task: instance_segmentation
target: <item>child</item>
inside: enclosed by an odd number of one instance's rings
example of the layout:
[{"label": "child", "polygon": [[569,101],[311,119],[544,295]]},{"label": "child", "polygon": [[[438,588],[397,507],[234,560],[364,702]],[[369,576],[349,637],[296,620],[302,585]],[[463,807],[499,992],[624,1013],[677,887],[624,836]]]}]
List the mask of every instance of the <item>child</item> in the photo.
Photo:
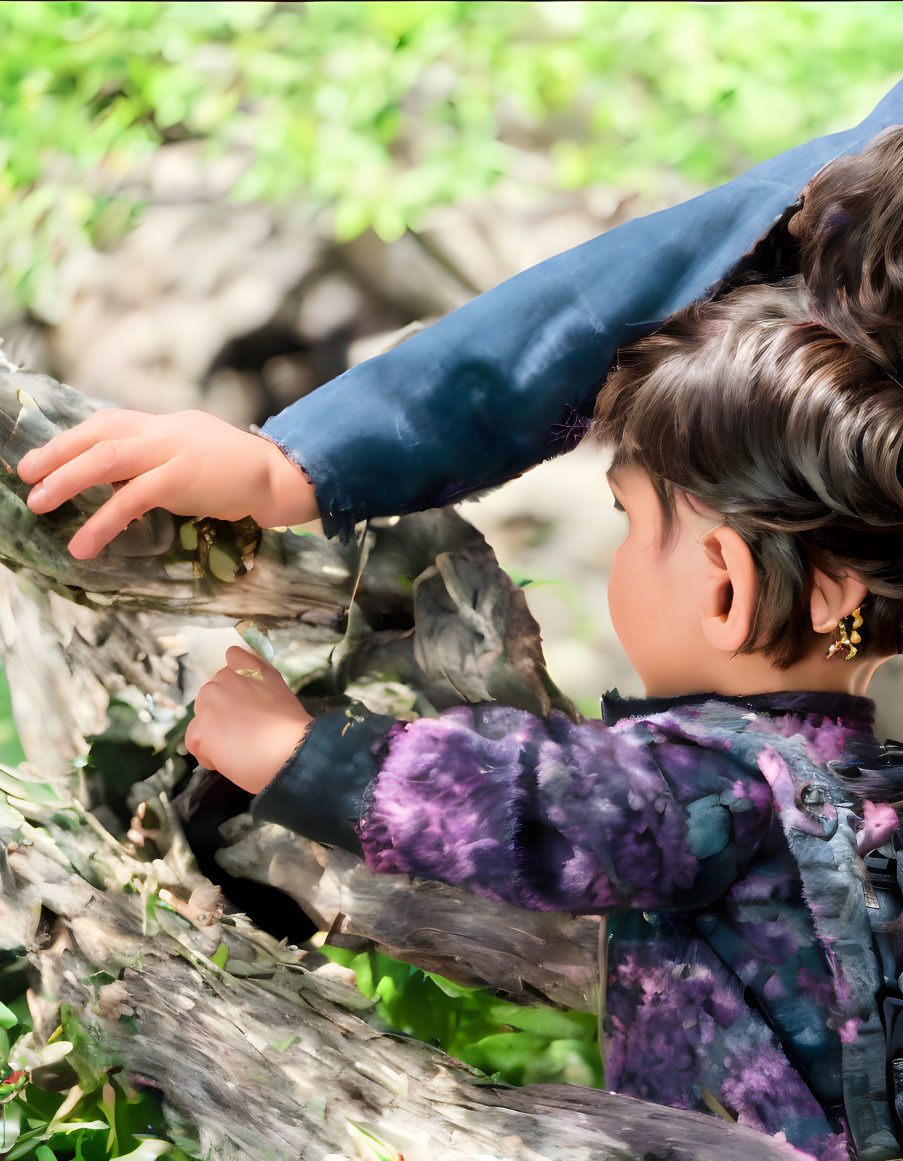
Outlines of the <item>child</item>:
[{"label": "child", "polygon": [[[497,704],[453,708],[435,718],[400,724],[361,709],[325,713],[251,805],[252,814],[362,854],[371,870],[440,879],[518,906],[608,915],[608,1085],[619,1092],[675,1106],[726,1114],[825,1159],[845,1158],[848,1144],[870,1161],[900,1156],[890,1109],[872,1096],[886,1087],[884,1039],[866,899],[848,867],[898,831],[899,817],[883,800],[902,797],[903,768],[890,767],[872,731],[874,703],[864,695],[877,666],[900,651],[903,628],[903,487],[898,472],[903,426],[903,390],[892,374],[903,350],[903,129],[881,134],[860,156],[829,165],[811,182],[794,228],[802,276],[731,288],[683,310],[653,335],[628,348],[596,401],[595,436],[615,449],[608,481],[630,527],[611,569],[609,601],[613,624],[649,695],[642,699],[604,698],[604,720],[576,725],[554,712],[546,720]],[[203,754],[229,698],[216,687],[197,697],[212,719],[185,738]],[[262,667],[239,648],[229,652],[231,686],[239,666]]]},{"label": "child", "polygon": [[[899,826],[895,810],[863,801],[887,799],[895,778],[872,731],[874,704],[865,695],[871,674],[901,646],[903,494],[895,472],[903,399],[887,371],[897,354],[884,321],[900,320],[892,266],[865,262],[868,277],[839,296],[834,277],[858,245],[868,260],[882,253],[873,205],[886,203],[903,168],[884,136],[851,161],[855,198],[842,200],[846,159],[816,176],[779,255],[798,249],[803,276],[771,286],[723,284],[714,300],[691,306],[627,353],[597,400],[596,435],[616,448],[609,483],[631,522],[609,582],[612,620],[647,689],[646,699],[604,698],[603,721],[575,725],[557,714],[543,720],[499,704],[458,707],[435,718],[400,724],[367,712],[332,711],[312,722],[275,670],[241,647],[227,650],[227,667],[201,689],[185,743],[199,759],[256,793],[251,813],[363,854],[370,868],[440,878],[519,906],[609,914],[608,1084],[616,1090],[671,1105],[731,1116],[830,1160],[845,1157],[851,1139],[867,1161],[898,1157],[890,1111],[870,1096],[884,1082],[884,1033],[875,999],[879,984],[864,901],[850,895],[839,910],[823,904],[822,883],[835,884],[855,859],[887,841]],[[123,415],[118,447],[103,440],[119,420],[109,413],[67,432],[19,468],[24,480],[49,478],[47,509],[91,483],[130,478],[139,502],[197,515],[201,496],[154,486],[172,479],[141,436],[152,431],[176,461],[186,445],[174,417],[137,418]],[[295,523],[301,510],[298,469],[271,456],[258,471],[259,523]],[[86,556],[118,530],[110,514],[72,539]],[[248,514],[238,483],[215,515]],[[865,818],[857,837],[843,804],[852,798]],[[206,417],[188,412],[201,448]],[[258,438],[236,432],[236,457]],[[883,221],[903,223],[903,201]],[[823,634],[846,642],[825,652]]]}]

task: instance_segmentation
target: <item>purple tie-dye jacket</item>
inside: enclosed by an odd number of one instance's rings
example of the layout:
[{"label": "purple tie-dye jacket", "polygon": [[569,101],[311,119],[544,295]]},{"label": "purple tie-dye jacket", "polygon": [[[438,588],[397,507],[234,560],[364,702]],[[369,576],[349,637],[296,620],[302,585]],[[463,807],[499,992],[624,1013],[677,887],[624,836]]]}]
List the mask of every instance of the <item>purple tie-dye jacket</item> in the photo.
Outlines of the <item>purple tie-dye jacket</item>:
[{"label": "purple tie-dye jacket", "polygon": [[576,725],[556,712],[544,719],[498,704],[463,706],[411,723],[396,722],[359,708],[325,714],[278,774],[250,804],[253,816],[359,852],[372,870],[435,878],[525,908],[608,915],[608,1088],[675,1107],[726,1113],[768,1134],[784,1132],[791,1143],[825,1161],[848,1158],[842,1111],[840,1035],[830,1015],[837,988],[833,955],[820,944],[765,772],[769,761],[803,762],[836,783],[836,769],[878,762],[884,752],[873,733],[874,701],[853,695],[818,691],[760,694],[738,698],[706,694],[652,700],[605,695],[602,720]]}]

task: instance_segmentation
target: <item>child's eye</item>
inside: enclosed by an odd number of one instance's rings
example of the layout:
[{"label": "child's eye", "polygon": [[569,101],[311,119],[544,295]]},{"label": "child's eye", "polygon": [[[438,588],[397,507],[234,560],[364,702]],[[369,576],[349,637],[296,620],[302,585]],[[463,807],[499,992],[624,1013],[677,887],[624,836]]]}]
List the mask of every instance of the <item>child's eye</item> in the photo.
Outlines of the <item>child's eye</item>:
[{"label": "child's eye", "polygon": [[615,498],[613,506],[617,511],[625,512],[626,510],[617,498]]}]

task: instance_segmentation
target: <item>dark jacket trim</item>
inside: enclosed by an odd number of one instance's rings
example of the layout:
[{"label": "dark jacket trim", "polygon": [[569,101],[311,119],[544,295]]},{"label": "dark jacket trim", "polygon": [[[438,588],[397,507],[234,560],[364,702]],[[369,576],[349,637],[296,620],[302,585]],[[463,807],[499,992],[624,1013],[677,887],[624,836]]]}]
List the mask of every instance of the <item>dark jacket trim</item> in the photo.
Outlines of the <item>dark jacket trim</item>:
[{"label": "dark jacket trim", "polygon": [[251,800],[248,808],[255,822],[272,821],[322,843],[338,846],[359,855],[363,853],[357,831],[365,790],[379,772],[378,751],[394,722],[394,718],[372,713],[359,703],[353,703],[349,708],[329,711],[316,719],[308,733],[270,783]]}]

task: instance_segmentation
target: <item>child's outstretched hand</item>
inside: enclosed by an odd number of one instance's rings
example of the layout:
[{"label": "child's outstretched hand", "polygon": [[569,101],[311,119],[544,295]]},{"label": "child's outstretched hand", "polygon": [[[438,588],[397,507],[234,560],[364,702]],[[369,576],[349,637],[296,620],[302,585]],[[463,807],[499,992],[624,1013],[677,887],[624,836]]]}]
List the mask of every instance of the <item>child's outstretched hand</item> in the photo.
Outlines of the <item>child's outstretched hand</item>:
[{"label": "child's outstretched hand", "polygon": [[226,650],[227,665],[200,688],[195,700],[195,716],[185,733],[185,745],[202,766],[217,771],[250,793],[256,794],[272,780],[303,738],[313,720],[296,698],[279,672],[255,653],[237,645]]},{"label": "child's outstretched hand", "polygon": [[22,481],[35,485],[26,503],[36,513],[48,512],[87,488],[99,484],[125,483],[90,517],[69,542],[69,552],[78,559],[91,559],[134,520],[157,506],[179,515],[237,520],[250,516],[265,528],[306,523],[319,517],[312,484],[292,461],[269,439],[239,428],[199,409],[158,415],[130,409],[105,408],[22,457],[17,470]]}]

